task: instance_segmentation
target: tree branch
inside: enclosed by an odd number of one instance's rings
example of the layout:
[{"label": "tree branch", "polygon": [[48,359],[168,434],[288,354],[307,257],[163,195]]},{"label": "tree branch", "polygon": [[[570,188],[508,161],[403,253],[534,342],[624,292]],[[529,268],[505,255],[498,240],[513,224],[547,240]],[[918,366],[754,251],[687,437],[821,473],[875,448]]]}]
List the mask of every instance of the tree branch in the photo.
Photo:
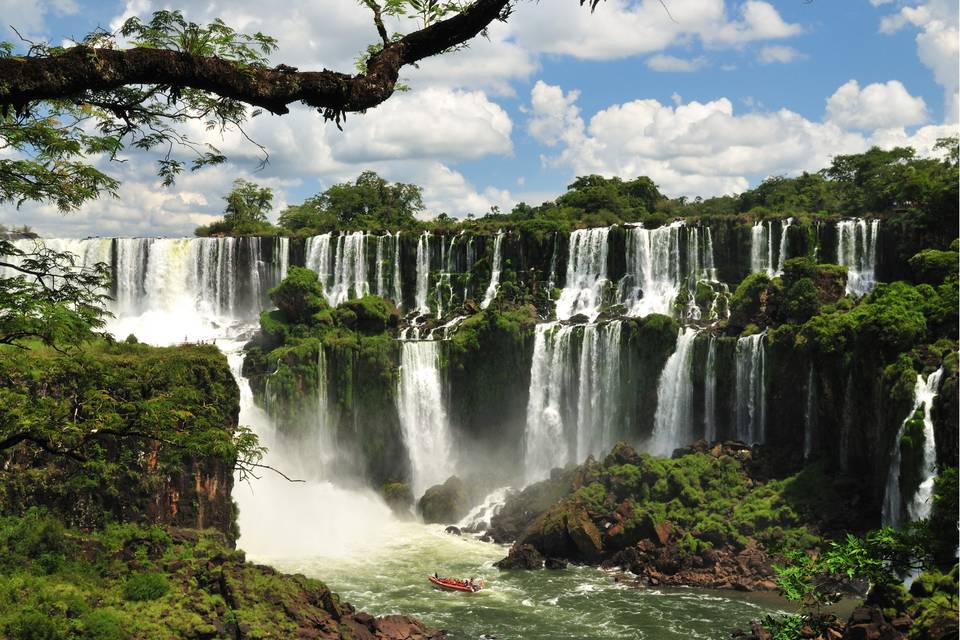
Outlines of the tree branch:
[{"label": "tree branch", "polygon": [[338,120],[347,112],[359,112],[376,106],[391,96],[395,89],[401,67],[443,52],[476,36],[507,10],[511,0],[477,0],[456,15],[409,34],[395,42],[387,42],[381,51],[371,57],[364,74],[352,75],[329,70],[303,72],[281,65],[273,69],[255,66],[244,67],[222,58],[202,56],[167,49],[139,48],[120,50],[79,45],[59,54],[43,57],[18,57],[0,58],[0,105],[11,105],[19,112],[26,111],[30,102],[71,98],[77,98],[130,85],[189,87],[265,109],[275,114],[287,114],[291,103],[300,102],[322,111],[325,118]]}]

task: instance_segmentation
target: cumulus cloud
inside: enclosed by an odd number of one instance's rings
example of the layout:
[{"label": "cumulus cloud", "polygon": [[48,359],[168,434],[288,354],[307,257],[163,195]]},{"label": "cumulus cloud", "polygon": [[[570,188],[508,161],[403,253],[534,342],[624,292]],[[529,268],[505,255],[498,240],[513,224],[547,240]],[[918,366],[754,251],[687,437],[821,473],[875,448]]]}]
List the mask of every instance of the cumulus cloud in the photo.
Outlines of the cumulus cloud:
[{"label": "cumulus cloud", "polygon": [[650,99],[612,105],[595,113],[586,123],[579,114],[576,91],[565,92],[559,87],[539,83],[533,92],[528,126],[530,133],[558,143],[557,153],[543,158],[550,167],[566,167],[577,175],[592,173],[629,178],[648,174],[668,195],[716,195],[743,191],[751,183],[770,175],[791,174],[822,168],[837,154],[862,152],[874,143],[882,146],[911,145],[926,153],[937,137],[951,134],[952,127],[925,127],[910,136],[903,128],[909,119],[876,113],[871,117],[879,129],[869,132],[850,130],[851,122],[829,118],[817,123],[789,110],[736,114],[729,99],[671,105]]},{"label": "cumulus cloud", "polygon": [[932,70],[937,83],[943,87],[945,104],[944,117],[945,122],[954,123],[960,120],[960,27],[960,9],[956,0],[927,0],[901,8],[897,13],[886,16],[881,22],[880,29],[882,33],[893,33],[911,25],[919,30],[916,39],[918,56],[923,64]]},{"label": "cumulus cloud", "polygon": [[76,0],[0,0],[0,16],[3,16],[2,27],[5,38],[18,39],[14,28],[27,39],[42,40],[46,29],[46,17],[52,14],[58,16],[74,15],[80,12]]},{"label": "cumulus cloud", "polygon": [[901,82],[894,80],[883,83],[874,83],[862,88],[856,80],[850,80],[839,88],[828,98],[826,109],[827,119],[842,127],[862,129],[882,129],[912,126],[927,121],[926,104],[922,98],[911,96]]},{"label": "cumulus cloud", "polygon": [[705,66],[707,60],[703,55],[692,59],[680,58],[674,56],[661,54],[650,57],[646,62],[647,67],[654,71],[665,72],[693,72]]}]

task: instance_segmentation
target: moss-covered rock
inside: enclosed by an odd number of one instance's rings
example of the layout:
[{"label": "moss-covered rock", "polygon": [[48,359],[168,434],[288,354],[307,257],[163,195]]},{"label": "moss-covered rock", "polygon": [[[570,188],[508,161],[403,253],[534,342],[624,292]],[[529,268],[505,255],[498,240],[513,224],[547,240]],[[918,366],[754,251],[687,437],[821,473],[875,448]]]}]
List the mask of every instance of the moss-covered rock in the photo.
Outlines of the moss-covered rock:
[{"label": "moss-covered rock", "polygon": [[467,513],[471,505],[466,486],[462,480],[456,476],[451,476],[442,484],[429,487],[417,503],[417,509],[425,523],[440,523],[447,524],[460,521]]}]

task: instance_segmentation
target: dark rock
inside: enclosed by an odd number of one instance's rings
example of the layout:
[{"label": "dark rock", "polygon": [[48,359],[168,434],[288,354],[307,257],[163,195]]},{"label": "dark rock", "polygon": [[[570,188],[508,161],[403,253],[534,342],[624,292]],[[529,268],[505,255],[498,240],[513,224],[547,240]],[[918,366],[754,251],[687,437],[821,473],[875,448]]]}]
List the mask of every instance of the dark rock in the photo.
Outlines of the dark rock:
[{"label": "dark rock", "polygon": [[525,569],[531,570],[544,568],[544,559],[540,552],[533,546],[528,544],[523,545],[515,545],[511,548],[507,557],[495,564],[496,567],[502,570]]},{"label": "dark rock", "polygon": [[452,535],[461,536],[462,534],[460,528],[454,525],[450,525],[445,528],[445,533]]},{"label": "dark rock", "polygon": [[564,569],[569,565],[565,559],[551,557],[546,559],[545,564],[545,568],[552,570],[560,570]]},{"label": "dark rock", "polygon": [[464,517],[469,510],[469,503],[465,485],[457,476],[452,476],[441,485],[435,485],[429,488],[420,499],[417,506],[419,511],[425,523],[446,523],[458,521]]}]

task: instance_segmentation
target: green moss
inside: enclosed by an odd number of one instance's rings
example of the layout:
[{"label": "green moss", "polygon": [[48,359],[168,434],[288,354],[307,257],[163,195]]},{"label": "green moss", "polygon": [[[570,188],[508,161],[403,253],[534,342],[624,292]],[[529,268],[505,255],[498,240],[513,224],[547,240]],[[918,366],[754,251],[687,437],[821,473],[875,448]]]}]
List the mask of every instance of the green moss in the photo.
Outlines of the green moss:
[{"label": "green moss", "polygon": [[165,576],[158,573],[135,573],[128,577],[123,586],[123,596],[125,600],[138,602],[156,600],[164,596],[169,590],[169,585]]}]

